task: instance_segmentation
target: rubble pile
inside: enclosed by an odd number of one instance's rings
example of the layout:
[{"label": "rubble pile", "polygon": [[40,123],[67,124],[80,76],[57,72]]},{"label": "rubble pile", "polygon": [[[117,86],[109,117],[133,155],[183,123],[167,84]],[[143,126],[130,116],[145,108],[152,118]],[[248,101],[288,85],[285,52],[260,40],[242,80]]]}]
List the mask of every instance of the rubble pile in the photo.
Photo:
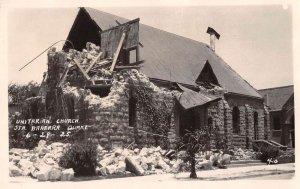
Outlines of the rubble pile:
[{"label": "rubble pile", "polygon": [[[86,69],[87,68],[88,68],[93,61],[96,60],[96,64],[100,62],[100,58],[96,59],[100,52],[100,47],[95,45],[95,44],[88,42],[86,44],[86,49],[81,50],[83,51],[78,51],[74,49],[69,49],[69,52],[67,52],[67,59],[70,60],[74,59],[78,60],[81,66]],[[73,63],[71,63],[70,67],[71,66],[76,65]]]},{"label": "rubble pile", "polygon": [[111,65],[112,61],[112,57],[105,57],[105,54],[100,51],[100,47],[95,45],[95,44],[88,42],[87,41],[86,48],[81,51],[78,51],[74,49],[70,49],[66,54],[67,54],[67,61],[65,64],[69,69],[69,73],[66,80],[69,81],[76,80],[82,76],[77,68],[77,66],[75,62],[76,61],[77,63],[86,73],[93,81],[101,80],[104,84],[108,84],[106,83],[107,81],[110,85],[110,81],[113,77],[113,74],[109,69]]},{"label": "rubble pile", "polygon": [[[187,155],[185,151],[180,151],[177,153],[173,150],[166,151],[162,149],[158,146],[159,147],[152,147],[139,149],[137,148],[133,150],[129,149],[116,149],[111,152],[108,152],[99,147],[100,151],[100,157],[102,157],[99,162],[97,169],[97,173],[100,175],[105,176],[112,174],[124,174],[128,171],[138,176],[148,175],[153,174],[176,173],[183,171],[190,171],[190,166],[187,160]],[[219,153],[214,153],[210,151],[210,152],[196,154],[196,170],[209,170],[216,169],[213,167],[225,168],[230,162],[231,155],[227,154]]]},{"label": "rubble pile", "polygon": [[75,99],[79,99],[80,97],[83,93],[84,89],[79,89],[76,87],[72,87],[68,84],[70,83],[66,83],[63,89],[63,93],[66,95],[72,96]]},{"label": "rubble pile", "polygon": [[232,155],[231,159],[234,160],[255,160],[259,158],[259,153],[254,151],[253,149],[245,149],[237,148],[239,149],[230,150],[230,152],[228,152]]},{"label": "rubble pile", "polygon": [[60,158],[63,154],[64,150],[71,144],[66,144],[58,142],[53,143],[50,145],[46,145],[46,141],[40,140],[37,147],[32,150],[12,148],[9,152],[9,174],[11,177],[18,176],[31,176],[38,179],[40,181],[46,181],[48,180],[53,181],[57,180],[66,181],[72,180],[74,177],[74,173],[73,169],[64,169],[59,167],[58,163]]},{"label": "rubble pile", "polygon": [[179,160],[170,160],[166,155],[168,151],[164,150],[159,147],[152,147],[148,148],[144,148],[140,149],[137,148],[133,150],[129,149],[121,149],[121,148],[113,150],[112,152],[108,152],[104,150],[100,150],[100,157],[102,157],[99,162],[99,165],[97,169],[97,173],[104,176],[111,174],[124,174],[128,171],[133,173],[139,176],[153,174],[157,174],[168,173],[173,172],[177,170],[177,166],[183,161]]},{"label": "rubble pile", "polygon": [[[166,89],[158,87],[152,83],[146,75],[141,72],[138,71],[138,70],[132,69],[134,70],[129,71],[125,74],[124,75],[128,74],[128,75],[133,82],[134,85],[139,85],[152,89],[154,93],[155,92],[162,93],[167,95],[171,95],[172,93],[172,92]],[[126,79],[126,76],[125,77]]]},{"label": "rubble pile", "polygon": [[101,99],[101,97],[92,93],[88,90],[84,100],[88,102],[90,106],[96,105],[98,109],[99,108],[106,108],[114,106],[117,104],[120,104],[122,101],[121,97],[122,98],[124,98],[124,93],[125,95],[127,90],[126,87],[126,83],[117,81],[113,81],[112,86],[108,95],[109,96],[103,97]]},{"label": "rubble pile", "polygon": [[157,92],[161,94],[172,95],[172,92],[167,90],[163,88],[158,87],[151,82],[150,82],[148,77],[142,73],[137,70],[132,69],[134,70],[129,70],[119,74],[113,79],[112,80],[112,85],[110,89],[110,93],[105,97],[101,97],[98,95],[93,94],[90,90],[81,89],[76,87],[72,87],[68,84],[70,83],[65,83],[63,89],[64,94],[72,96],[75,99],[79,99],[79,98],[84,92],[84,100],[88,102],[90,106],[90,107],[97,106],[97,108],[107,108],[115,106],[116,104],[120,104],[128,94],[128,82],[127,82],[129,78],[136,82],[135,84],[150,88],[151,89],[155,92]]},{"label": "rubble pile", "polygon": [[[98,146],[98,164],[95,171],[97,175],[101,176],[116,175],[128,176],[129,175],[135,175],[140,176],[153,174],[176,173],[183,171],[189,171],[189,165],[187,162],[187,155],[185,151],[177,152],[173,150],[164,150],[159,147],[145,147],[141,149],[135,148],[136,149],[118,148],[108,151],[99,145]],[[46,141],[41,140],[33,150],[19,149],[14,148],[9,151],[9,172],[11,177],[18,176],[30,176],[39,180],[40,181],[63,181],[72,180],[74,177],[74,173],[73,169],[65,169],[59,166],[58,163],[64,152],[70,145],[58,142],[46,145]],[[220,168],[226,168],[226,165],[230,164],[230,155],[221,153],[215,153],[211,152],[200,153],[196,154],[196,166],[197,170],[209,170],[214,169],[214,165]]]}]

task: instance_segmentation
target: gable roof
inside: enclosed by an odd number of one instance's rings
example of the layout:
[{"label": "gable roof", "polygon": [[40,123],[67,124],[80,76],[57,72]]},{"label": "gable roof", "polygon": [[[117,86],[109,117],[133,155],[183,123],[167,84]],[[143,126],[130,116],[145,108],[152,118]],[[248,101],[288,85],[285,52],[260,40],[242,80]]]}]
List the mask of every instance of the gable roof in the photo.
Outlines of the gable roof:
[{"label": "gable roof", "polygon": [[[140,24],[139,36],[140,40],[144,47],[140,51],[141,60],[142,59],[146,60],[146,62],[141,70],[144,73],[150,78],[152,78],[174,82],[190,85],[196,85],[196,80],[207,61],[209,62],[220,84],[227,92],[249,96],[258,98],[262,98],[258,92],[228,65],[214,52],[210,49],[208,45],[200,42],[171,33],[149,26],[142,24]],[[107,13],[91,8],[80,8],[86,11],[86,12],[95,23],[103,30],[104,30],[117,25],[116,20],[121,23],[127,22],[128,20],[124,18]]]},{"label": "gable roof", "polygon": [[258,90],[261,95],[265,98],[265,104],[269,106],[271,110],[281,110],[286,103],[291,97],[294,93],[294,87],[293,85],[289,85],[289,86],[278,87],[274,88],[270,88]]}]

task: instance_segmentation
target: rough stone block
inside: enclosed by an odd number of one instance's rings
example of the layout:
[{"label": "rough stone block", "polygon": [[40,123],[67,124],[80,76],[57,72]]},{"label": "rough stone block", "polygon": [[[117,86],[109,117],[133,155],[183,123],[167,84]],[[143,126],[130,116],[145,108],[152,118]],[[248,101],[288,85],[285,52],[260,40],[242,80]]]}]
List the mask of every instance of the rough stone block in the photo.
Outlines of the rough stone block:
[{"label": "rough stone block", "polygon": [[63,170],[61,176],[61,181],[69,181],[73,180],[74,176],[74,171],[71,167],[70,169]]},{"label": "rough stone block", "polygon": [[138,176],[143,176],[145,173],[143,169],[132,157],[129,156],[125,158],[126,168],[126,170],[128,170],[132,172]]}]

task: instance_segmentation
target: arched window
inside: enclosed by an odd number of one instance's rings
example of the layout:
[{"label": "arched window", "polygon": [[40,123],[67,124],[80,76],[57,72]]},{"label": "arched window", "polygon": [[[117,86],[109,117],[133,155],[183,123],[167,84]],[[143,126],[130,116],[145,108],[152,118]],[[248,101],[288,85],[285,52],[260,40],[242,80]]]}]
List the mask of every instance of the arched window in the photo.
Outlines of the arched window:
[{"label": "arched window", "polygon": [[207,123],[209,131],[212,131],[213,127],[213,121],[212,117],[208,117]]},{"label": "arched window", "polygon": [[254,139],[257,140],[258,140],[258,113],[256,112],[254,112]]},{"label": "arched window", "polygon": [[279,116],[275,116],[274,118],[273,116],[273,129],[276,130],[281,130],[281,121]]},{"label": "arched window", "polygon": [[135,97],[131,96],[129,99],[129,126],[134,127],[136,126],[136,122],[137,110],[137,99]]},{"label": "arched window", "polygon": [[239,107],[234,107],[232,113],[232,119],[233,133],[240,133],[240,112],[238,108]]},{"label": "arched window", "polygon": [[68,118],[75,118],[75,108],[74,99],[71,97],[70,96],[67,100],[67,104]]}]

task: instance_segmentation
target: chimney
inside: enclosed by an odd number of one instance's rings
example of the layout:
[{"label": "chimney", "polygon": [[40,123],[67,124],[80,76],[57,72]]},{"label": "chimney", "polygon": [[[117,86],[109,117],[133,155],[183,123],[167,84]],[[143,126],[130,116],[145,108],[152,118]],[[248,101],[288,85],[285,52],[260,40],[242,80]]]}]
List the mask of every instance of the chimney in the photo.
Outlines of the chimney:
[{"label": "chimney", "polygon": [[215,50],[215,40],[217,37],[218,41],[220,37],[220,34],[217,33],[213,28],[209,27],[208,26],[207,33],[210,34],[210,47],[214,52]]}]

